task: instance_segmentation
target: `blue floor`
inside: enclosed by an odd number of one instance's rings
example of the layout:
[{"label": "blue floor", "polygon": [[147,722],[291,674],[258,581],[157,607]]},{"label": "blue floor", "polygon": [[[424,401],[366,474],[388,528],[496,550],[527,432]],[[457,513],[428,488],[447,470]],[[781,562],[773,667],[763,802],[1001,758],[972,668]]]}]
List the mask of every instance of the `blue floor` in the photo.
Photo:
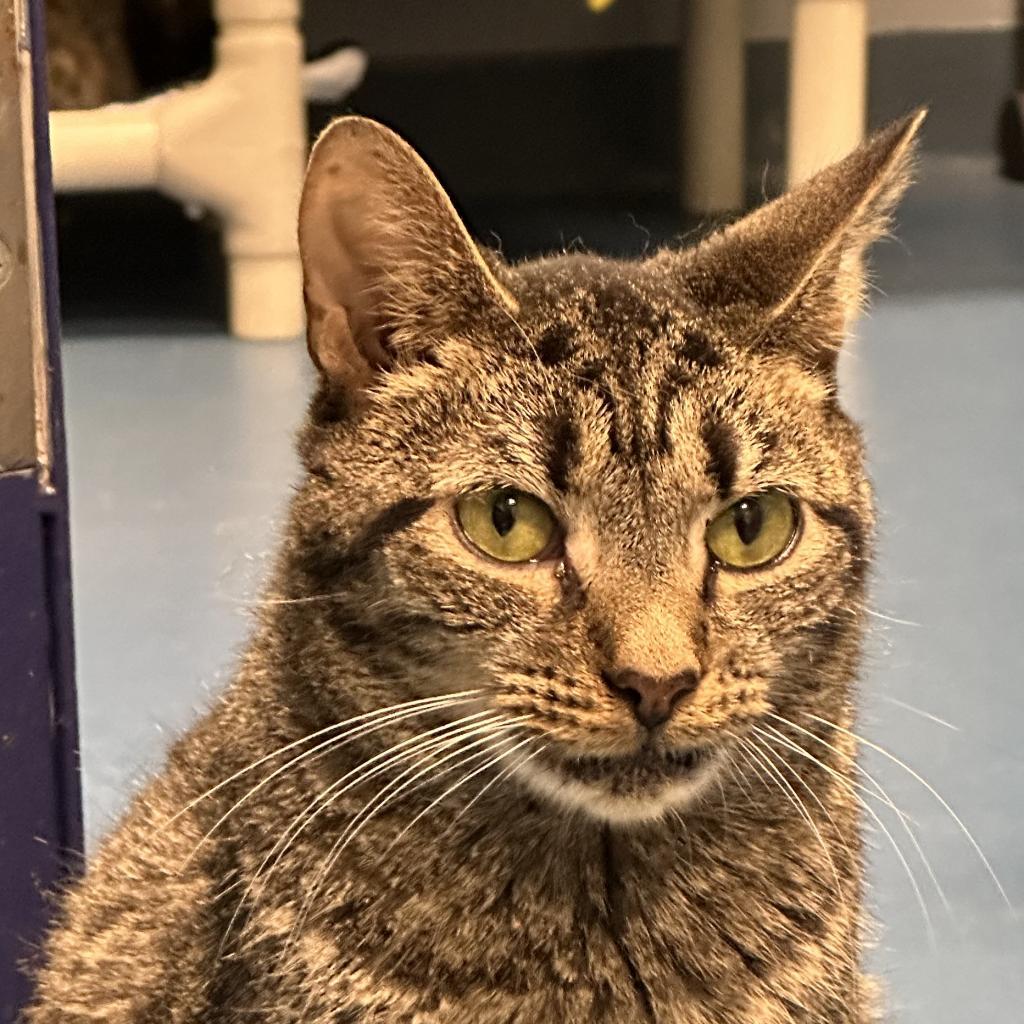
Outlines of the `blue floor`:
[{"label": "blue floor", "polygon": [[[847,404],[866,425],[883,519],[874,593],[875,628],[864,686],[863,732],[922,773],[964,818],[1018,910],[1024,916],[1024,661],[1019,624],[1024,603],[1024,465],[1019,437],[1024,421],[1024,187],[1000,182],[977,162],[932,160],[903,210],[898,243],[885,243],[876,262],[879,295],[842,370]],[[82,745],[88,830],[91,842],[110,825],[139,779],[158,762],[169,736],[188,724],[230,673],[233,656],[247,633],[246,601],[255,597],[296,467],[289,443],[311,382],[305,352],[300,344],[245,345],[211,333],[99,335],[93,325],[65,345]],[[893,1020],[910,1024],[1018,1024],[1024,1010],[1024,927],[1001,903],[979,857],[936,800],[907,774],[870,750],[864,762],[920,827],[922,844],[948,896],[951,912],[943,910],[924,872],[907,849],[935,925],[932,945],[906,874],[882,834],[872,833],[872,900],[882,925],[873,963],[888,985]]]}]

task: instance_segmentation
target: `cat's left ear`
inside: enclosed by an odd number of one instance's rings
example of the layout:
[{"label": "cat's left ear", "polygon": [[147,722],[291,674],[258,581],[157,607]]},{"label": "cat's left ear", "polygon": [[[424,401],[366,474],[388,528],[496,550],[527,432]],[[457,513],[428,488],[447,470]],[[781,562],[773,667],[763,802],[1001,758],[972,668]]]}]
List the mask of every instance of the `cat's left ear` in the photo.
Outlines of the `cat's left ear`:
[{"label": "cat's left ear", "polygon": [[365,117],[345,117],[334,121],[318,139],[311,155],[300,208],[299,229],[310,354],[323,375],[357,406],[366,390],[383,371],[427,359],[445,339],[482,335],[496,323],[507,325],[516,303],[491,272],[437,179],[417,153],[391,130]]},{"label": "cat's left ear", "polygon": [[688,275],[691,294],[710,310],[719,310],[753,326],[755,337],[798,350],[818,364],[832,365],[849,325],[861,308],[864,291],[863,260],[866,248],[886,230],[892,210],[909,182],[916,137],[926,112],[921,110],[878,131],[848,156],[697,246]]}]

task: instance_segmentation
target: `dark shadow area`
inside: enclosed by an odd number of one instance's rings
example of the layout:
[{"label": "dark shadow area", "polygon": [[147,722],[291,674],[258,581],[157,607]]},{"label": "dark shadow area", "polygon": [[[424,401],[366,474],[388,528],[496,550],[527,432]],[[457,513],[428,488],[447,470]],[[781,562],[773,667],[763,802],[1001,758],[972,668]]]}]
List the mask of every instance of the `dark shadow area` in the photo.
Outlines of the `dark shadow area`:
[{"label": "dark shadow area", "polygon": [[[216,224],[209,220],[190,221],[177,204],[156,194],[138,193],[62,197],[57,207],[62,242],[60,260],[64,322],[75,335],[114,330],[174,333],[186,329],[204,331],[226,329],[225,269]],[[457,204],[476,238],[513,261],[568,249],[587,249],[616,256],[635,257],[675,241],[698,228],[697,219],[680,217],[673,197],[668,195],[584,200],[578,197],[534,199],[479,199]]]},{"label": "dark shadow area", "polygon": [[126,35],[140,89],[145,93],[158,91],[173,83],[205,76],[212,67],[214,41],[216,29],[212,14],[212,0],[129,0],[125,10]]},{"label": "dark shadow area", "polygon": [[143,329],[160,333],[182,329],[183,324],[198,330],[223,330],[226,322],[225,273],[216,226],[208,221],[190,221],[177,203],[149,191],[58,197],[57,206],[62,313],[65,325],[75,334],[89,333],[98,320],[127,330]]},{"label": "dark shadow area", "polygon": [[1001,170],[1005,176],[1018,181],[1024,181],[1024,0],[1017,0],[1017,24],[1013,41],[1015,53],[1015,71],[1012,95],[1007,99],[1002,109],[998,129],[998,147],[1001,158]]}]

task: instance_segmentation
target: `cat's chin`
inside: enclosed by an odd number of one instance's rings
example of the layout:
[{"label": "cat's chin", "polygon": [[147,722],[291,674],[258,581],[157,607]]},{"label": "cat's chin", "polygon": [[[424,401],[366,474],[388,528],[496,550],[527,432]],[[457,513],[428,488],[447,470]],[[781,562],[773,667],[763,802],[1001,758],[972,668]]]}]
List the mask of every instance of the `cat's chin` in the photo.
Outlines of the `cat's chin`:
[{"label": "cat's chin", "polygon": [[715,774],[718,758],[714,750],[704,747],[652,756],[644,753],[629,757],[582,757],[545,760],[535,759],[522,766],[518,773],[524,782],[541,795],[564,809],[585,813],[599,820],[618,825],[631,825],[663,819],[670,811],[686,807],[700,795]]}]

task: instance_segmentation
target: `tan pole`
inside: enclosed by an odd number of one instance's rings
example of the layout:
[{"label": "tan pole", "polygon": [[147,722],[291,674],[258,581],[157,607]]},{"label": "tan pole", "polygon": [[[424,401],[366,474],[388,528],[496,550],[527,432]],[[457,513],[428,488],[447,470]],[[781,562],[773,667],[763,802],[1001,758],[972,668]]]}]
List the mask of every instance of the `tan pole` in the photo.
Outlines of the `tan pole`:
[{"label": "tan pole", "polygon": [[682,63],[680,74],[682,95],[681,182],[681,199],[684,209],[701,214],[740,209],[744,201],[744,45],[743,0],[691,0],[684,4]]},{"label": "tan pole", "polygon": [[866,118],[868,20],[868,0],[793,0],[790,54],[790,82],[788,128],[788,179],[791,186],[855,147],[863,137]]}]

